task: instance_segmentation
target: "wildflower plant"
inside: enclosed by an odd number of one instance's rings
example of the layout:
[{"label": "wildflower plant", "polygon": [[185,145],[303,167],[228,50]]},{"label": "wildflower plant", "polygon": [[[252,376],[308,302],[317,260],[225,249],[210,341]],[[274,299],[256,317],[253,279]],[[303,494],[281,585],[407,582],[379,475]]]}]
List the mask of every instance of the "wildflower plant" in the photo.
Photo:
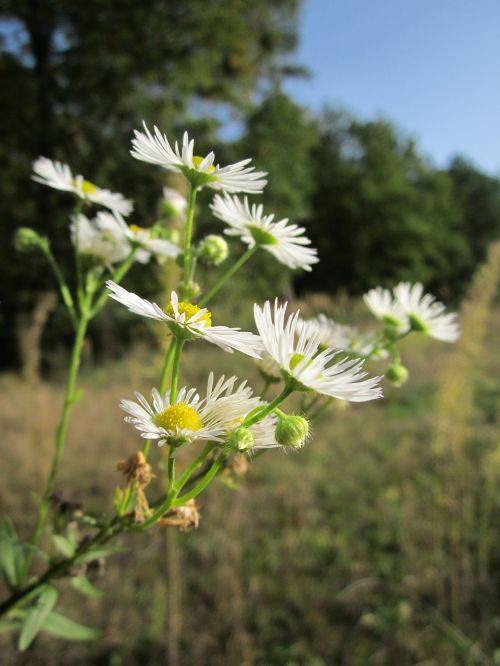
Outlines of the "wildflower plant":
[{"label": "wildflower plant", "polygon": [[[311,437],[310,423],[334,401],[365,402],[381,398],[383,376],[399,386],[409,375],[401,362],[398,342],[412,332],[451,342],[460,335],[455,315],[445,314],[443,305],[423,293],[423,286],[401,283],[391,292],[379,287],[366,294],[365,303],[382,325],[379,331],[363,333],[320,314],[307,321],[276,299],[254,305],[255,333],[216,322],[208,305],[235,273],[261,249],[260,258],[279,262],[292,269],[311,270],[319,259],[303,228],[265,213],[261,204],[237,198],[239,193],[259,194],[266,185],[266,174],[255,170],[250,159],[219,167],[212,152],[201,158],[194,154],[194,143],[185,133],[181,144],[171,143],[157,127],[151,133],[145,125],[143,131],[135,131],[131,153],[134,158],[182,174],[188,189],[187,199],[172,189],[163,190],[163,213],[185,217],[183,244],[159,223],[146,229],[124,221],[134,206],[123,196],[95,186],[63,164],[41,157],[34,162],[34,180],[75,197],[75,209],[69,224],[69,236],[74,252],[74,280],[68,281],[53,254],[49,239],[28,228],[19,229],[15,244],[22,251],[42,251],[54,273],[74,336],[63,404],[55,439],[52,463],[29,541],[22,541],[10,521],[1,523],[0,564],[11,595],[0,604],[3,629],[17,631],[19,649],[26,650],[40,630],[71,639],[94,639],[96,630],[78,624],[56,611],[59,580],[67,578],[81,594],[100,596],[86,575],[88,564],[116,552],[115,540],[120,534],[146,531],[156,525],[186,528],[199,524],[196,498],[238,454],[253,460],[267,449],[298,451]],[[116,489],[113,510],[107,518],[93,516],[78,508],[63,525],[52,517],[55,484],[64,451],[72,406],[82,397],[77,385],[82,349],[90,320],[97,316],[109,298],[138,316],[161,321],[169,343],[157,383],[148,397],[132,390],[120,403],[125,419],[137,432],[138,449],[118,465],[126,484]],[[205,389],[179,385],[185,346],[202,341],[215,345],[220,352],[243,354],[255,360],[265,383],[260,393],[244,379],[208,374]],[[133,263],[146,264],[154,261],[175,261],[182,266],[182,280],[164,308],[120,285]],[[210,208],[225,235],[239,238],[248,249],[231,261],[230,247],[222,235],[196,238],[196,196],[203,187],[217,191]],[[219,273],[208,291],[195,282],[197,260]],[[150,498],[150,481],[161,476],[165,493],[159,498]],[[365,368],[366,361],[386,362],[386,370],[373,376]],[[294,393],[302,400],[298,413],[289,412],[287,400]],[[163,468],[157,464],[156,448],[163,450],[167,461]],[[34,566],[35,558],[46,564],[41,574]],[[276,396],[265,399],[272,384]]]}]

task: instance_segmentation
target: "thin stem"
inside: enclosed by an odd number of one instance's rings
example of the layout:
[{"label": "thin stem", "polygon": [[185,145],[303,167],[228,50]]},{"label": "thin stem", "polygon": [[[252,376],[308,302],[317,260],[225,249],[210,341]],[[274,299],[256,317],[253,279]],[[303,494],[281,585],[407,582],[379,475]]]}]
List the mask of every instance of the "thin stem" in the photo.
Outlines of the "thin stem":
[{"label": "thin stem", "polygon": [[[119,266],[113,272],[110,279],[116,283],[120,282],[133,264],[137,250],[137,248],[133,248],[131,252]],[[91,312],[91,318],[95,317],[107,301],[109,293],[106,287],[92,307]]]},{"label": "thin stem", "polygon": [[328,409],[333,401],[333,398],[331,398],[325,402],[321,405],[309,415],[308,414],[308,419],[311,421],[315,420],[321,414]]},{"label": "thin stem", "polygon": [[177,498],[174,498],[172,505],[175,506],[182,506],[202,492],[219,471],[223,465],[225,457],[225,453],[221,452],[208,471],[198,484],[190,491],[181,497]]},{"label": "thin stem", "polygon": [[0,616],[4,614],[13,608],[22,601],[27,599],[41,587],[55,578],[65,574],[71,567],[77,558],[86,553],[93,547],[105,543],[125,529],[126,524],[122,522],[120,518],[116,517],[109,523],[101,528],[97,534],[87,541],[82,541],[76,550],[73,556],[53,563],[37,580],[25,587],[13,593],[10,597],[0,604]]},{"label": "thin stem", "polygon": [[[86,297],[82,302],[82,313],[77,327],[65,392],[64,400],[61,417],[58,425],[53,458],[45,489],[38,509],[37,520],[30,541],[31,545],[36,547],[40,540],[48,511],[51,496],[53,492],[58,469],[65,443],[70,411],[75,401],[75,389],[82,350],[89,319],[88,302]],[[33,550],[27,558],[23,573],[22,580],[27,576],[31,563]]]},{"label": "thin stem", "polygon": [[176,483],[176,489],[179,493],[190,478],[192,473],[202,464],[208,455],[213,449],[213,444],[208,443],[201,452],[191,463],[184,471],[181,475]]},{"label": "thin stem", "polygon": [[264,399],[271,384],[270,380],[266,379],[264,381],[263,387],[261,391],[260,397],[262,400]]},{"label": "thin stem", "polygon": [[158,389],[161,396],[165,393],[166,387],[168,380],[168,375],[171,369],[177,344],[177,338],[173,337],[171,340],[167,353],[165,357],[164,363],[161,374]]},{"label": "thin stem", "polygon": [[58,282],[62,298],[67,309],[74,328],[76,329],[78,324],[77,317],[72,296],[58,263],[52,253],[49,245],[44,243],[41,247],[53,271]]},{"label": "thin stem", "polygon": [[83,201],[81,198],[77,198],[73,214],[74,222],[74,248],[75,268],[77,283],[77,289],[78,301],[81,309],[84,298],[82,272],[80,251],[79,242],[79,234],[80,216],[83,205]]},{"label": "thin stem", "polygon": [[208,292],[199,302],[199,306],[205,306],[213,297],[220,290],[230,277],[232,277],[253,255],[255,253],[259,246],[256,244],[247,249],[233,264],[226,269]]},{"label": "thin stem", "polygon": [[287,386],[285,386],[282,392],[270,403],[257,412],[252,415],[244,421],[243,426],[248,427],[261,420],[271,412],[293,392],[293,389]]},{"label": "thin stem", "polygon": [[183,297],[186,299],[188,295],[188,288],[190,277],[192,254],[192,235],[194,215],[197,190],[195,186],[191,185],[188,200],[188,207],[187,211],[185,232],[184,251],[183,280]]},{"label": "thin stem", "polygon": [[174,404],[177,396],[177,391],[179,374],[181,355],[183,346],[185,341],[182,339],[178,338],[175,347],[175,351],[173,361],[172,376],[171,380],[170,397],[170,404]]}]

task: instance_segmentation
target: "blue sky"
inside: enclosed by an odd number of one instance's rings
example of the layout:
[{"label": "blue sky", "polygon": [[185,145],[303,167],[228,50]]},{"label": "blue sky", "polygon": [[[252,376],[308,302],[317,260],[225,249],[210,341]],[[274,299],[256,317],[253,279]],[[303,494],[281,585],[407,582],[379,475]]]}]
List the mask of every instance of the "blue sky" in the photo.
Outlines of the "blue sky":
[{"label": "blue sky", "polygon": [[285,86],[296,100],[318,110],[328,103],[345,107],[364,119],[382,115],[393,121],[407,134],[416,138],[421,151],[439,166],[444,166],[453,154],[465,154],[484,170],[500,175],[500,0],[304,0],[300,29],[300,41],[295,60],[309,68],[314,76],[309,80],[291,80]]}]

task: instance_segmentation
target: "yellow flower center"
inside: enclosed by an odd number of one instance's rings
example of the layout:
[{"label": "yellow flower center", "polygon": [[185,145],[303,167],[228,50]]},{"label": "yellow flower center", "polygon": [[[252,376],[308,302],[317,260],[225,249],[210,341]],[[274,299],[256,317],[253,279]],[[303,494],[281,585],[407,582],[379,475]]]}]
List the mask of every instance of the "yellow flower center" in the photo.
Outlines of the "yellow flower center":
[{"label": "yellow flower center", "polygon": [[[178,303],[178,310],[179,314],[186,314],[186,321],[199,312],[201,309],[200,307],[194,304],[183,302],[182,301]],[[207,327],[211,327],[212,323],[212,320],[210,311],[206,310],[204,314],[196,320],[196,323],[205,322]],[[172,304],[169,304],[166,310],[166,314],[172,317],[176,317],[174,311]]]},{"label": "yellow flower center", "polygon": [[304,355],[297,353],[296,353],[291,357],[289,365],[291,370],[295,369],[295,368],[300,362],[304,360]]},{"label": "yellow flower center", "polygon": [[[83,194],[88,195],[94,194],[97,192],[97,188],[94,184],[87,180],[83,180],[82,182],[81,180],[81,189]],[[77,179],[73,179],[71,184],[75,187],[76,187],[78,183]]]},{"label": "yellow flower center", "polygon": [[[205,158],[204,158],[200,156],[193,156],[193,163],[196,169],[198,169]],[[204,169],[204,172],[211,174],[215,171],[215,168],[212,164]]]},{"label": "yellow flower center", "polygon": [[159,413],[154,417],[154,421],[157,426],[163,428],[169,432],[176,432],[177,428],[182,429],[187,429],[194,432],[199,430],[203,424],[196,410],[185,403],[181,402],[170,406]]},{"label": "yellow flower center", "polygon": [[130,232],[131,230],[132,232],[133,233],[138,233],[144,230],[144,228],[134,224],[129,225]]}]

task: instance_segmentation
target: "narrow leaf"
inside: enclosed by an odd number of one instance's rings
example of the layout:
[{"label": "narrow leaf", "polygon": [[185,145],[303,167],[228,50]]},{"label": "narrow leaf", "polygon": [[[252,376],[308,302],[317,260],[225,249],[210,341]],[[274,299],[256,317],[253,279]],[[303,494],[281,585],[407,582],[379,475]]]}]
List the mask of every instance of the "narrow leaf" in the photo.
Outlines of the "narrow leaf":
[{"label": "narrow leaf", "polygon": [[58,613],[52,612],[45,618],[42,629],[55,636],[72,640],[93,640],[100,636],[101,632],[95,629],[81,625]]},{"label": "narrow leaf", "polygon": [[103,591],[97,588],[84,576],[76,576],[71,579],[71,583],[74,588],[85,595],[94,598],[101,598],[103,595]]},{"label": "narrow leaf", "polygon": [[15,587],[17,584],[17,572],[18,568],[16,565],[16,558],[18,551],[15,543],[4,533],[0,542],[0,564],[3,576],[7,585],[11,588]]},{"label": "narrow leaf", "polygon": [[54,587],[46,586],[42,590],[35,603],[28,613],[22,627],[18,642],[18,648],[22,651],[28,647],[34,639],[40,630],[46,618],[56,603],[58,595],[57,591]]},{"label": "narrow leaf", "polygon": [[108,557],[108,556],[119,552],[123,552],[123,548],[111,546],[101,546],[103,547],[98,547],[80,555],[75,558],[75,564],[81,564],[92,561],[96,559]]},{"label": "narrow leaf", "polygon": [[20,622],[12,621],[0,621],[0,634],[2,633],[6,633],[8,632],[17,630],[22,626]]},{"label": "narrow leaf", "polygon": [[65,537],[61,535],[53,535],[52,538],[54,544],[59,551],[67,558],[71,558],[74,554],[74,547],[70,541]]}]

